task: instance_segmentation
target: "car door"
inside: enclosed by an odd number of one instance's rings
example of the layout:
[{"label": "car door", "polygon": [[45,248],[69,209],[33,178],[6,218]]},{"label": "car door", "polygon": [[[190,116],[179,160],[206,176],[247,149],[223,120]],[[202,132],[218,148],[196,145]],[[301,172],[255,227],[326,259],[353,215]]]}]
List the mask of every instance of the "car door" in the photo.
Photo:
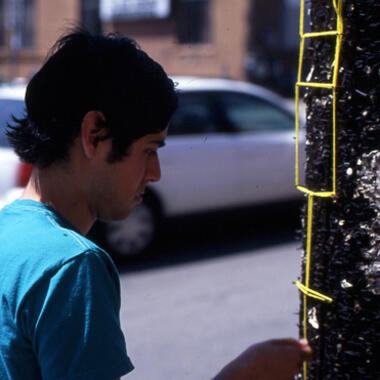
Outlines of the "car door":
[{"label": "car door", "polygon": [[167,146],[160,150],[160,159],[162,171],[162,179],[154,186],[163,200],[165,210],[167,215],[172,215],[211,210],[236,204],[236,188],[238,179],[237,170],[236,152],[231,143],[230,134],[223,130],[215,105],[215,97],[212,92],[194,91],[179,93],[179,108],[171,120],[167,142]]},{"label": "car door", "polygon": [[16,185],[16,180],[17,170],[20,162],[18,157],[11,147],[7,139],[5,132],[7,124],[12,122],[12,115],[18,117],[22,117],[25,108],[23,100],[0,98],[0,198],[1,198]]},{"label": "car door", "polygon": [[235,131],[234,138],[234,146],[236,150],[238,163],[239,191],[239,197],[242,204],[252,204],[264,201],[276,201],[296,197],[298,193],[294,186],[294,154],[295,149],[294,130],[294,119],[291,114],[278,105],[258,96],[234,92],[221,92],[218,97],[227,121]]}]

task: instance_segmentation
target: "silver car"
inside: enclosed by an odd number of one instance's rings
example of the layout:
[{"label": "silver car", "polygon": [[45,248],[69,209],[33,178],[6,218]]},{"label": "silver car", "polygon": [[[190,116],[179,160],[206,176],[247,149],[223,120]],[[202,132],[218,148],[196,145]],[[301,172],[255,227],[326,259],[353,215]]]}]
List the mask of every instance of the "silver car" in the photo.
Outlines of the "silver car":
[{"label": "silver car", "polygon": [[264,88],[252,84],[222,79],[186,77],[173,77],[178,89],[179,99],[179,107],[170,123],[167,145],[159,151],[162,173],[162,180],[150,185],[144,197],[144,203],[134,208],[128,218],[124,221],[108,223],[97,223],[94,230],[114,255],[124,258],[146,252],[157,237],[157,229],[167,218],[223,209],[248,206],[275,201],[285,201],[301,197],[294,185],[295,139],[294,124],[294,116],[288,102]]},{"label": "silver car", "polygon": [[20,193],[20,188],[25,185],[30,175],[31,167],[20,162],[20,161],[9,144],[5,134],[5,128],[7,123],[12,122],[12,116],[21,117],[24,112],[24,101],[25,85],[2,85],[0,88],[0,208],[4,204],[11,200]]}]

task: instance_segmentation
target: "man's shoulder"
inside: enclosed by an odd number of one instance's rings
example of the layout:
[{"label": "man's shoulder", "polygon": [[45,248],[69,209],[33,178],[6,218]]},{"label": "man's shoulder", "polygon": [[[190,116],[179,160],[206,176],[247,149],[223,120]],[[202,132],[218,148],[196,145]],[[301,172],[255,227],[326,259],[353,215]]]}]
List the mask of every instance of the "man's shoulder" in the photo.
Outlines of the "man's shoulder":
[{"label": "man's shoulder", "polygon": [[16,202],[2,209],[0,216],[0,243],[5,250],[9,250],[15,255],[20,252],[31,259],[33,255],[37,255],[42,254],[46,260],[57,256],[64,260],[88,250],[98,250],[99,248],[92,242],[77,232],[73,226],[72,226],[50,207],[34,202]]},{"label": "man's shoulder", "polygon": [[92,254],[112,272],[114,268],[112,261],[106,253],[94,243],[83,236],[78,232],[66,221],[50,208],[28,202],[19,202],[3,209],[0,214],[0,244],[2,248],[0,255],[0,267],[8,267],[12,271],[21,271],[24,278],[30,274],[30,278],[49,273],[53,273],[66,264],[82,260],[84,255]]}]

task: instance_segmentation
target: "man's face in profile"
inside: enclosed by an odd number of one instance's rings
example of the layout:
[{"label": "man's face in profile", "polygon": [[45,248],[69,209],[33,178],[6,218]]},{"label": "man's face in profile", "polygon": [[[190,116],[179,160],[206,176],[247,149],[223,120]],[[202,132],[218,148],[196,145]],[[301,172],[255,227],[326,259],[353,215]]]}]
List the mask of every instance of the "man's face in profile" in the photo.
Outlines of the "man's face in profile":
[{"label": "man's face in profile", "polygon": [[93,213],[100,219],[106,221],[125,219],[129,214],[132,207],[142,202],[146,186],[150,182],[160,181],[161,173],[158,155],[158,149],[164,145],[167,134],[167,128],[161,132],[147,135],[133,142],[128,151],[128,154],[119,161],[110,163],[107,159],[112,148],[112,140],[108,139],[100,142],[102,144],[100,153],[95,160],[91,168],[89,188],[89,206]]}]

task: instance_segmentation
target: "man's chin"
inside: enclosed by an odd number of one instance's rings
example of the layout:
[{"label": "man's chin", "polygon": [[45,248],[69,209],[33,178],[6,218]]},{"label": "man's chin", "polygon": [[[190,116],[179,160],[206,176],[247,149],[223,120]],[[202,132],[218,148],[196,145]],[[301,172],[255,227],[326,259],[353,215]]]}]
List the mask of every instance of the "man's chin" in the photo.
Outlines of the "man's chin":
[{"label": "man's chin", "polygon": [[131,208],[126,209],[128,210],[117,210],[117,212],[107,215],[102,215],[98,217],[98,221],[99,220],[103,222],[114,222],[121,221],[125,219],[130,215],[131,209]]}]

